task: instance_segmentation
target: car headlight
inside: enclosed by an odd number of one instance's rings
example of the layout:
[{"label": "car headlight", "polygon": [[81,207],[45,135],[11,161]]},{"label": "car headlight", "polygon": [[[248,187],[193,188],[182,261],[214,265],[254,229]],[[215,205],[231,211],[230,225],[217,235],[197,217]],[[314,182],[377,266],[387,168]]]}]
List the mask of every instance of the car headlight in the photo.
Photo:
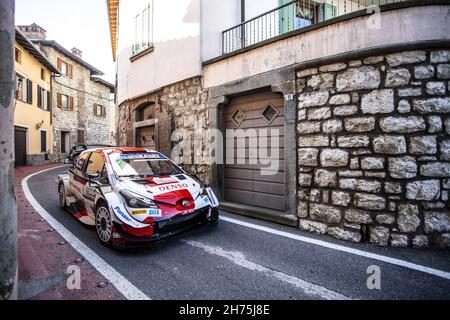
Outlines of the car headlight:
[{"label": "car headlight", "polygon": [[158,208],[156,204],[150,199],[144,197],[134,193],[127,190],[121,190],[120,193],[129,208]]}]

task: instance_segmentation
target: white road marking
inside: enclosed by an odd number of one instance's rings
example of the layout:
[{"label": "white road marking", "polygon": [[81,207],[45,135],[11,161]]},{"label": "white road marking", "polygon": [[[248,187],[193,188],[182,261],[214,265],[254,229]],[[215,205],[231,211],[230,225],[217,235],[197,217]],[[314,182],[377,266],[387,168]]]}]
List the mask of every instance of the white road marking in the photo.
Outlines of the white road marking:
[{"label": "white road marking", "polygon": [[432,268],[417,264],[402,260],[368,252],[344,246],[320,240],[313,239],[308,237],[298,235],[291,233],[278,230],[255,224],[242,221],[221,215],[220,219],[223,221],[268,233],[299,241],[323,247],[330,249],[347,253],[379,261],[398,266],[421,272],[445,279],[450,281],[450,272],[448,272]]},{"label": "white road marking", "polygon": [[203,250],[208,253],[224,258],[246,269],[264,274],[292,285],[304,291],[305,294],[327,300],[351,300],[351,299],[341,294],[323,287],[283,273],[278,271],[273,270],[248,260],[243,253],[236,251],[226,251],[220,247],[207,245],[200,242],[183,240],[184,243]]},{"label": "white road marking", "polygon": [[[66,241],[78,252],[98,271],[112,284],[116,287],[119,292],[126,298],[130,300],[150,300],[150,298],[141,291],[110,265],[101,258],[91,249],[87,246],[61,224],[42,207],[32,195],[28,186],[28,180],[35,176],[58,168],[52,168],[41,171],[28,176],[22,181],[22,186],[24,194],[32,206]],[[56,185],[54,190],[57,190]]]}]

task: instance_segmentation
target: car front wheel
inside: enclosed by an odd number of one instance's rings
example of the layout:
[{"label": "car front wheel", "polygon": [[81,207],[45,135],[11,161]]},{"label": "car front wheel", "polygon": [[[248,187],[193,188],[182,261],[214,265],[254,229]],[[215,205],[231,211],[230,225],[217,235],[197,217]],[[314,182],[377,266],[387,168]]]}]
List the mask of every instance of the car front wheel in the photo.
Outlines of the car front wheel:
[{"label": "car front wheel", "polygon": [[96,214],[96,220],[95,222],[97,234],[102,244],[106,246],[110,246],[112,242],[113,231],[113,225],[111,215],[108,209],[105,204],[101,204],[97,207]]}]

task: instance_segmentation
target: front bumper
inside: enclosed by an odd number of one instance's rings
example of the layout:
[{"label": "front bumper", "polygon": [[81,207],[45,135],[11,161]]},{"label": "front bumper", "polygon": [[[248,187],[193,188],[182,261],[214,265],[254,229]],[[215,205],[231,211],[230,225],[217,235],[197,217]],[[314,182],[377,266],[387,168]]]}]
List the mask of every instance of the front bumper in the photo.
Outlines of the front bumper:
[{"label": "front bumper", "polygon": [[219,219],[219,214],[217,208],[206,207],[196,211],[194,213],[184,216],[177,216],[164,220],[156,222],[155,223],[152,236],[139,236],[133,235],[125,231],[123,227],[118,223],[114,222],[115,231],[121,238],[114,238],[113,242],[117,244],[138,243],[148,243],[161,241],[187,231],[193,229],[203,226],[216,224]]}]

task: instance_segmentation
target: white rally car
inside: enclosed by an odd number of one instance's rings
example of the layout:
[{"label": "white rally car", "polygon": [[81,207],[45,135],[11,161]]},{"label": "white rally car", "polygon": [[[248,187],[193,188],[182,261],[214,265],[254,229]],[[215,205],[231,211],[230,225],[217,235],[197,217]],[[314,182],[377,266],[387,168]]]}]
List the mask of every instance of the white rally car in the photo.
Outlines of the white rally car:
[{"label": "white rally car", "polygon": [[95,226],[100,241],[106,245],[126,245],[132,243],[157,241],[200,225],[216,224],[219,218],[217,198],[212,190],[206,187],[196,178],[191,177],[187,173],[165,156],[158,152],[141,148],[100,148],[83,152],[68,173],[59,175],[59,194],[60,206],[70,212],[84,224]]}]

